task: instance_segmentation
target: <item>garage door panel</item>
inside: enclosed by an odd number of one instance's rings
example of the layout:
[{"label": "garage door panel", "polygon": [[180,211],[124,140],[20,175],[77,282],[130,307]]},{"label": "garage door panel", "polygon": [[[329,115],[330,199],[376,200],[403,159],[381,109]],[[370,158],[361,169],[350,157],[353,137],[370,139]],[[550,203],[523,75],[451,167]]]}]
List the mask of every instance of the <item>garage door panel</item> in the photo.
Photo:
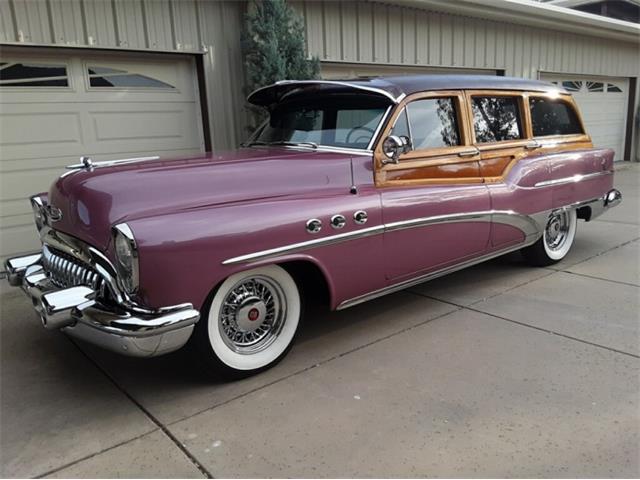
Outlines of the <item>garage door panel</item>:
[{"label": "garage door panel", "polygon": [[117,143],[127,149],[139,150],[141,145],[148,145],[152,140],[155,148],[166,149],[179,144],[186,148],[200,149],[200,141],[198,131],[192,128],[192,122],[188,121],[196,115],[193,106],[183,106],[167,104],[158,105],[128,104],[98,111],[92,111],[88,112],[93,131],[91,133],[96,143],[94,151],[103,153],[105,148],[112,148],[113,143]]},{"label": "garage door panel", "polygon": [[20,112],[14,110],[22,109],[16,105],[11,105],[9,109],[4,107],[0,115],[0,146],[3,158],[25,158],[64,154],[70,151],[80,151],[82,146],[82,138],[80,116],[79,112],[53,112],[44,110],[35,105],[29,105]]},{"label": "garage door panel", "polygon": [[88,155],[96,161],[157,155],[165,158],[203,153],[204,145],[200,112],[200,103],[193,57],[183,55],[156,55],[103,53],[74,50],[41,50],[20,48],[3,52],[4,68],[12,68],[21,75],[35,75],[29,72],[53,71],[48,67],[53,66],[63,79],[44,87],[42,78],[27,77],[18,79],[29,86],[8,86],[12,77],[0,78],[0,257],[37,248],[37,244],[28,198],[31,194],[48,190],[52,182],[65,171],[66,164],[78,163],[79,156]]},{"label": "garage door panel", "polygon": [[[622,160],[624,155],[624,145],[625,141],[629,83],[626,78],[598,77],[592,77],[564,74],[541,74],[541,79],[561,84],[567,81],[576,91],[571,92],[581,111],[587,132],[591,135],[595,147],[610,148],[615,150],[615,160]],[[605,91],[594,91],[593,84],[599,84],[598,88]],[[612,91],[610,87],[614,85],[621,91]]]}]

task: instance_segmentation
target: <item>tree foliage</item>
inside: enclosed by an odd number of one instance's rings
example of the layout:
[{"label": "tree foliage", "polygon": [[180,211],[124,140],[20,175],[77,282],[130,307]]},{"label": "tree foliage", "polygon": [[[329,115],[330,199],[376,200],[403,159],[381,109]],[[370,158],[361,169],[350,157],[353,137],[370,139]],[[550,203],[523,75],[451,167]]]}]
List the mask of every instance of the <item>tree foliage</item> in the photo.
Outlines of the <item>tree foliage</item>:
[{"label": "tree foliage", "polygon": [[[319,77],[319,58],[307,59],[305,41],[305,31],[302,19],[284,0],[253,0],[249,6],[242,35],[242,46],[245,68],[247,93],[280,80],[290,79],[295,80],[315,79]],[[265,111],[249,106],[252,118],[252,123],[254,127],[265,118]]]}]

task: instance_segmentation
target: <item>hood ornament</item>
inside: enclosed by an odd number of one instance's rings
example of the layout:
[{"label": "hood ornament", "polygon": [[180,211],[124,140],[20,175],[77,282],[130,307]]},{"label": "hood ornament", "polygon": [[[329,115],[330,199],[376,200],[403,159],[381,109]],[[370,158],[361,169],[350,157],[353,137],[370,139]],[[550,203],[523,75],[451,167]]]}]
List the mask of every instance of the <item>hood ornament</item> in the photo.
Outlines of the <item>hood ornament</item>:
[{"label": "hood ornament", "polygon": [[78,164],[67,165],[66,169],[73,170],[83,169],[87,171],[92,171],[94,167],[94,165],[93,161],[90,157],[86,156],[81,156],[80,159],[80,163]]},{"label": "hood ornament", "polygon": [[72,170],[79,170],[92,171],[96,168],[114,166],[124,164],[140,162],[151,160],[157,160],[161,158],[158,156],[139,157],[95,162],[88,156],[81,156],[79,164],[68,165],[65,169]]}]

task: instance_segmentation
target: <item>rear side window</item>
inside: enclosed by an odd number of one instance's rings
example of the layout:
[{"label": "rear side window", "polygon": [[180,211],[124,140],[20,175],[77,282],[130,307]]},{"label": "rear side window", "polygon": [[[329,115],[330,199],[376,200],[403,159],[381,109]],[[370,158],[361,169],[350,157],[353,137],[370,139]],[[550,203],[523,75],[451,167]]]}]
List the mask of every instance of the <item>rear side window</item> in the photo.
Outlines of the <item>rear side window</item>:
[{"label": "rear side window", "polygon": [[443,147],[456,146],[460,144],[460,139],[454,97],[437,98],[418,100],[409,103],[397,121],[393,130],[392,134],[410,136],[413,150],[419,150]]},{"label": "rear side window", "polygon": [[533,134],[534,136],[567,135],[583,133],[581,126],[576,113],[570,104],[563,101],[545,98],[530,98],[529,102],[530,106]]},{"label": "rear side window", "polygon": [[472,105],[476,142],[481,143],[487,143],[518,139],[523,138],[518,99],[517,97],[502,97],[474,96],[472,99]]}]

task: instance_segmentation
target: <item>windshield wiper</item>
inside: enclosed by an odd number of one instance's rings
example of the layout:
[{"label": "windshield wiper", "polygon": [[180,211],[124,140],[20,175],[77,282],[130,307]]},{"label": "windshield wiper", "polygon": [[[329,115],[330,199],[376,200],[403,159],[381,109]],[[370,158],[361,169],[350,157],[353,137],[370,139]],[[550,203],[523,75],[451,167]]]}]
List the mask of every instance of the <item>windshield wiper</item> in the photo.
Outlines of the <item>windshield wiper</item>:
[{"label": "windshield wiper", "polygon": [[316,149],[318,148],[318,144],[314,142],[300,142],[278,141],[267,142],[263,141],[253,141],[248,143],[247,143],[241,145],[246,147],[257,146],[275,146],[273,145],[282,146],[304,146]]}]

